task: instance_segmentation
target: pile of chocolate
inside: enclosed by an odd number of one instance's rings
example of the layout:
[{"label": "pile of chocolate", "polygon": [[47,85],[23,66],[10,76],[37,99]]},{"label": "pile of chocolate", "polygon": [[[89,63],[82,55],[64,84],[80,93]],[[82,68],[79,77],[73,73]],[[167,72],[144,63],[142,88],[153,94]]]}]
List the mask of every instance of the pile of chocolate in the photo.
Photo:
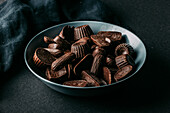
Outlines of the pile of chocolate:
[{"label": "pile of chocolate", "polygon": [[43,70],[44,69],[46,70],[45,73],[47,79],[51,81],[65,85],[79,87],[89,87],[105,85],[113,83],[118,81],[126,77],[131,73],[135,66],[134,57],[135,53],[133,48],[129,44],[125,43],[124,39],[120,32],[112,31],[99,31],[95,36],[89,25],[83,25],[78,27],[64,26],[60,34],[53,39],[46,36],[44,36],[44,42],[48,44],[47,48],[40,47],[36,49],[33,58],[33,62],[34,60],[36,66]]}]

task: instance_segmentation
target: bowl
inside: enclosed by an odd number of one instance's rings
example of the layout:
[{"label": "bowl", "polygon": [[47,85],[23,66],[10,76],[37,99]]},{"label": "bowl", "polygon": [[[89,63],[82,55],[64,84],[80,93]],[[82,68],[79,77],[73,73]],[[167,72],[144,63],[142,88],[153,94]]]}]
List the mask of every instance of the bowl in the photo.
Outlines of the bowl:
[{"label": "bowl", "polygon": [[[74,96],[92,96],[96,95],[105,94],[120,88],[121,87],[126,87],[125,83],[126,84],[128,83],[128,79],[132,77],[140,70],[144,63],[146,58],[146,49],[142,41],[134,34],[128,30],[119,26],[103,22],[93,21],[76,21],[72,22],[69,22],[53,26],[42,31],[32,38],[27,45],[25,49],[24,56],[25,62],[28,68],[33,74],[34,75],[44,83],[51,88],[61,93]],[[122,33],[122,34],[126,39],[126,43],[130,44],[134,49],[136,53],[135,63],[136,65],[136,70],[129,76],[117,82],[107,85],[96,87],[75,87],[63,85],[53,82],[50,81],[45,78],[45,76],[44,72],[41,72],[34,64],[33,59],[32,59],[36,48],[41,47],[47,47],[47,44],[44,43],[43,38],[45,36],[54,37],[59,34],[62,29],[65,25],[73,26],[77,27],[78,26],[84,25],[87,24],[90,26],[94,33],[95,34],[99,31],[117,31]]]}]

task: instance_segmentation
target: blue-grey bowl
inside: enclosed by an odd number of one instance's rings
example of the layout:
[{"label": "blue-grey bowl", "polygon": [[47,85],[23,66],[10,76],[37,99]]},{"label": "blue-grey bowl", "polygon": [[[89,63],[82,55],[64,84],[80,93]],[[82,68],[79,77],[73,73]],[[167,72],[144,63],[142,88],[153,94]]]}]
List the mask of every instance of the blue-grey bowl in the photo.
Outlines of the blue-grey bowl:
[{"label": "blue-grey bowl", "polygon": [[[108,93],[119,88],[120,85],[122,88],[122,84],[126,83],[130,77],[131,78],[133,76],[140,70],[144,63],[146,58],[146,49],[142,41],[134,34],[128,30],[123,28],[116,25],[111,24],[103,22],[93,21],[75,21],[73,22],[69,22],[53,26],[42,31],[32,38],[29,42],[25,49],[24,56],[25,62],[30,71],[39,79],[48,86],[53,89],[59,92],[70,95],[77,96],[91,96]],[[135,64],[136,62],[136,70],[129,76],[117,82],[107,85],[96,87],[75,87],[63,85],[56,83],[50,81],[45,78],[45,75],[43,71],[41,71],[36,67],[34,65],[33,59],[32,59],[36,48],[41,47],[47,47],[47,44],[44,43],[43,38],[45,36],[54,37],[59,34],[62,29],[65,25],[73,26],[78,27],[76,26],[86,25],[84,24],[88,24],[92,29],[95,35],[98,31],[117,31],[121,32],[124,37],[126,37],[126,42],[130,44],[134,49],[136,53]],[[126,87],[124,84],[123,87]]]}]

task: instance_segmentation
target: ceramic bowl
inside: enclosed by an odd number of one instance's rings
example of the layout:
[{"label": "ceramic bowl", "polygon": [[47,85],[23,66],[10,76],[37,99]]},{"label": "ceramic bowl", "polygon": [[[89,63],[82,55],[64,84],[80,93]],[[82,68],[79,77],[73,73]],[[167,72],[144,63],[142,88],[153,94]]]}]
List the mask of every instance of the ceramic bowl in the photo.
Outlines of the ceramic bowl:
[{"label": "ceramic bowl", "polygon": [[[108,93],[119,88],[119,86],[127,87],[126,86],[122,84],[127,83],[129,78],[134,77],[136,77],[134,75],[140,70],[144,63],[146,58],[146,49],[143,43],[138,36],[126,29],[115,25],[103,22],[93,21],[75,21],[73,22],[69,22],[53,26],[42,31],[32,38],[29,42],[25,49],[24,57],[25,61],[26,64],[28,68],[33,74],[35,76],[39,79],[45,84],[51,88],[59,92],[70,95],[77,96],[87,96],[98,95]],[[136,70],[129,76],[117,82],[107,85],[96,87],[75,87],[67,86],[56,83],[50,81],[45,78],[45,73],[40,71],[34,64],[33,59],[32,59],[36,48],[41,47],[47,47],[47,44],[44,43],[43,38],[45,36],[54,37],[59,34],[62,29],[65,25],[73,26],[78,27],[76,26],[86,25],[84,24],[88,24],[92,29],[95,35],[98,31],[118,31],[122,33],[122,34],[126,39],[126,43],[129,43],[134,49],[136,53],[135,64],[136,62]]]}]

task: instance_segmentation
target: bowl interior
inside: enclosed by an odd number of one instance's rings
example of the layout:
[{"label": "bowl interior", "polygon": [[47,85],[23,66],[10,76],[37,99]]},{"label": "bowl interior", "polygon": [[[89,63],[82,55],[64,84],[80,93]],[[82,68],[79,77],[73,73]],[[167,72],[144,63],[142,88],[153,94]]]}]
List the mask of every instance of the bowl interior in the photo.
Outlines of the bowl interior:
[{"label": "bowl interior", "polygon": [[[113,85],[123,81],[131,77],[137,72],[139,71],[139,70],[143,65],[145,61],[146,57],[146,50],[144,45],[142,41],[134,34],[126,29],[123,28],[112,24],[102,22],[92,21],[76,21],[74,22],[69,22],[62,24],[57,25],[44,30],[32,38],[28,44],[25,50],[24,56],[27,67],[29,68],[32,73],[40,79],[49,84],[51,84],[64,87],[69,87],[71,86],[66,86],[55,83],[45,79],[45,71],[40,71],[34,64],[33,59],[32,59],[36,48],[41,47],[47,47],[48,45],[43,41],[43,37],[46,36],[53,38],[59,34],[62,29],[65,25],[74,26],[76,27],[79,26],[87,24],[91,27],[95,35],[98,31],[118,31],[122,33],[126,40],[126,43],[130,44],[134,49],[136,53],[135,64],[136,62],[136,70],[129,76],[119,81],[112,84],[110,85]],[[90,88],[97,88],[95,87],[87,87]],[[74,88],[80,88],[78,87],[71,87]],[[104,86],[100,86],[98,87],[102,87]]]}]

